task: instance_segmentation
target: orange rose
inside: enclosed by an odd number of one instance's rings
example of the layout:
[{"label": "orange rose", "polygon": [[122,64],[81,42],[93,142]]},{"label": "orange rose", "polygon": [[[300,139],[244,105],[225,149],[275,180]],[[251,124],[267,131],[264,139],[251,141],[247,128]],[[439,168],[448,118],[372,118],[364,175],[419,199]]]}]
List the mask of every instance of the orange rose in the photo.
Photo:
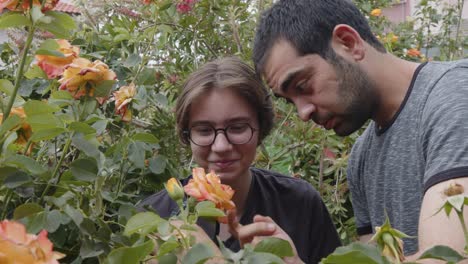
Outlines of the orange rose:
[{"label": "orange rose", "polygon": [[38,66],[46,73],[49,79],[53,79],[62,74],[66,65],[70,64],[76,58],[78,58],[79,52],[79,47],[70,45],[69,41],[62,39],[56,41],[59,46],[58,51],[62,53],[65,57],[58,57],[50,55],[37,55],[35,56],[38,62]]},{"label": "orange rose", "polygon": [[227,210],[235,208],[235,205],[231,199],[235,191],[228,185],[221,184],[220,178],[213,171],[206,175],[203,168],[193,168],[193,177],[185,187],[184,185],[184,189],[187,194],[195,198],[199,201],[203,201],[207,200],[211,201],[215,204],[218,209]]},{"label": "orange rose", "polygon": [[123,121],[129,122],[132,118],[132,114],[131,110],[128,109],[128,105],[136,94],[136,89],[135,85],[132,83],[128,86],[122,86],[119,90],[114,92],[113,95],[115,99],[115,113],[121,115]]},{"label": "orange rose", "polygon": [[[21,122],[20,127],[14,128],[15,129],[17,134],[17,138],[14,143],[23,151],[29,139],[32,135],[32,129],[30,125],[25,121],[26,117],[26,115],[23,108],[21,107],[13,107],[10,112],[10,116],[15,115],[21,118]],[[32,151],[33,145],[31,144],[29,148],[26,152],[28,154]],[[3,117],[3,113],[0,113],[0,124],[2,123]]]},{"label": "orange rose", "polygon": [[167,192],[172,199],[176,201],[181,200],[184,198],[184,190],[180,182],[175,178],[172,178],[168,180],[164,185]]},{"label": "orange rose", "polygon": [[[0,13],[2,12],[4,8],[6,8],[12,11],[24,11],[29,9],[30,7],[30,1],[28,0],[0,0]],[[45,12],[53,9],[57,4],[59,0],[46,0],[46,4],[45,2],[43,9],[42,7],[42,12]],[[33,0],[33,5],[40,6],[41,6],[41,4],[39,0]]]},{"label": "orange rose", "polygon": [[377,9],[373,9],[370,14],[372,16],[376,17],[381,16],[382,12],[382,10],[378,8]]},{"label": "orange rose", "polygon": [[[116,80],[116,74],[104,63],[98,60],[92,62],[84,58],[75,58],[73,62],[66,67],[63,73],[62,78],[58,80],[61,84],[59,88],[62,90],[66,90],[70,92],[75,99],[78,99],[85,95],[94,96],[96,86],[100,84],[102,81],[109,80]],[[101,104],[108,98],[101,97],[97,97],[98,102]]]},{"label": "orange rose", "polygon": [[407,52],[407,55],[411,57],[420,57],[421,55],[420,51],[417,49],[411,48],[413,49],[409,49]]},{"label": "orange rose", "polygon": [[42,230],[38,236],[27,233],[25,228],[21,223],[5,220],[0,223],[0,263],[13,263],[48,264],[60,264],[57,260],[64,257],[63,254],[53,251],[53,245],[47,237],[47,230]]}]

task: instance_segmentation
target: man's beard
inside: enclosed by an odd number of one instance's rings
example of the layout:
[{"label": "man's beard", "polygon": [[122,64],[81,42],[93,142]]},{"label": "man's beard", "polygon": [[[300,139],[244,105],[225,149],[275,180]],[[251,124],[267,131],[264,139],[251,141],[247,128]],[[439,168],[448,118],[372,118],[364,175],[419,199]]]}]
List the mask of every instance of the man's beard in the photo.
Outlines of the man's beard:
[{"label": "man's beard", "polygon": [[359,129],[366,123],[366,121],[373,117],[378,105],[378,97],[376,91],[376,85],[360,67],[347,61],[337,54],[328,57],[328,60],[334,68],[338,79],[338,97],[340,101],[339,103],[344,106],[344,112],[335,115],[340,121],[334,128],[335,133],[340,136],[347,136]]}]

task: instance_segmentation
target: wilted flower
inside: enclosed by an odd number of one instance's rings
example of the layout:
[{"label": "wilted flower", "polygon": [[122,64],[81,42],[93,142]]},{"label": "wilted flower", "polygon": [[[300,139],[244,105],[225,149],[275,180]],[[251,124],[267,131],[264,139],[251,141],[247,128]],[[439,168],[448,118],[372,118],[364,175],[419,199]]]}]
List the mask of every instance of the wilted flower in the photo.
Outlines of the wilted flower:
[{"label": "wilted flower", "polygon": [[[63,77],[58,81],[62,84],[58,87],[62,90],[66,90],[70,92],[75,99],[79,99],[81,97],[86,95],[94,97],[95,95],[95,90],[98,85],[104,81],[109,80],[116,80],[116,74],[104,63],[98,60],[92,62],[84,58],[78,58],[68,65],[63,73]],[[96,98],[101,105],[107,98],[104,97],[98,97]]]},{"label": "wilted flower", "polygon": [[119,90],[114,92],[113,95],[115,99],[115,113],[121,115],[123,121],[129,122],[132,118],[132,113],[130,109],[128,109],[128,105],[132,100],[136,94],[136,88],[133,82],[128,86],[122,86]]},{"label": "wilted flower", "polygon": [[176,5],[176,9],[179,13],[184,14],[190,12],[192,10],[193,6],[197,1],[198,0],[183,0]]},{"label": "wilted flower", "polygon": [[5,220],[0,223],[0,263],[17,263],[40,264],[60,264],[57,260],[63,258],[63,254],[53,251],[53,245],[47,237],[47,231],[43,230],[37,235],[28,234],[25,228],[21,223]]},{"label": "wilted flower", "polygon": [[[6,8],[12,11],[24,11],[29,9],[30,7],[30,0],[0,0],[0,13],[2,12],[4,8]],[[46,0],[46,4],[45,2],[43,9],[42,7],[42,12],[45,12],[53,9],[57,4],[59,0]],[[33,5],[41,6],[41,4],[39,0],[33,0]]]},{"label": "wilted flower", "polygon": [[411,50],[410,48],[407,52],[407,55],[411,57],[420,57],[421,55],[420,51],[418,49],[412,48]]},{"label": "wilted flower", "polygon": [[463,185],[459,184],[454,181],[450,181],[449,184],[449,186],[444,190],[444,194],[447,196],[453,196],[458,195],[464,193],[464,189]]},{"label": "wilted flower", "polygon": [[231,199],[234,193],[234,191],[230,186],[222,184],[218,175],[213,172],[206,174],[203,168],[193,168],[193,177],[185,187],[184,185],[184,189],[187,194],[195,198],[199,201],[203,201],[207,200],[211,201],[215,204],[218,209],[227,210],[235,208],[235,205]]},{"label": "wilted flower", "polygon": [[382,10],[378,8],[374,9],[373,9],[370,14],[372,16],[376,17],[381,16],[382,12]]},{"label": "wilted flower", "polygon": [[64,55],[64,57],[60,57],[49,55],[37,55],[35,56],[38,62],[38,66],[46,73],[49,79],[53,79],[62,74],[66,65],[70,64],[76,58],[78,58],[79,52],[79,47],[70,45],[68,41],[63,39],[55,40],[59,46],[58,51]]},{"label": "wilted flower", "polygon": [[[32,135],[32,129],[30,125],[25,121],[26,117],[26,115],[23,108],[21,107],[13,107],[10,112],[10,116],[15,115],[21,118],[21,123],[19,127],[15,128],[17,135],[17,138],[14,143],[15,144],[20,148],[24,148],[27,144],[28,141]],[[29,149],[25,152],[28,154],[30,153],[34,145],[30,145]],[[2,123],[3,117],[3,113],[0,113],[0,124]]]},{"label": "wilted flower", "polygon": [[175,178],[170,178],[164,185],[166,190],[171,198],[176,201],[181,200],[182,200],[185,194],[184,195],[184,190],[182,186],[179,181]]},{"label": "wilted flower", "polygon": [[376,232],[370,241],[375,241],[381,250],[383,255],[387,257],[394,263],[399,263],[405,259],[403,251],[403,242],[401,238],[405,238],[409,237],[409,236],[391,227],[388,217],[387,217],[384,224],[379,227],[375,227]]}]

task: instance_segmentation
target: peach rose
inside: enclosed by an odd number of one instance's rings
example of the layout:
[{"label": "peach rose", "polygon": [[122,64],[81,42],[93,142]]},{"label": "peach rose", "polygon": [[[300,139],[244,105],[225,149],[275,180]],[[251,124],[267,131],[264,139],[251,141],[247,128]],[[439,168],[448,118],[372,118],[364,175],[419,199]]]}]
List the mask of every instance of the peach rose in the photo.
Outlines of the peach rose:
[{"label": "peach rose", "polygon": [[213,171],[207,174],[206,175],[203,168],[193,168],[193,177],[185,187],[184,185],[184,189],[187,194],[195,198],[199,201],[203,201],[207,200],[211,201],[215,204],[217,208],[223,210],[227,210],[235,208],[235,205],[231,199],[233,198],[234,190],[230,186],[222,184],[218,175],[216,175]]},{"label": "peach rose", "polygon": [[[116,74],[104,63],[98,60],[92,62],[84,58],[77,58],[65,68],[62,78],[58,80],[61,84],[59,88],[61,90],[66,90],[71,93],[74,98],[78,99],[85,95],[94,96],[96,87],[103,81],[108,80],[116,80]],[[98,102],[101,104],[108,98],[101,97],[97,97]]]},{"label": "peach rose", "polygon": [[376,17],[381,16],[382,12],[382,10],[378,8],[374,9],[373,9],[370,14],[372,16]]},{"label": "peach rose", "polygon": [[[0,0],[0,12],[1,14],[4,8],[8,9],[12,11],[24,11],[29,9],[30,7],[30,1],[28,0]],[[57,4],[59,0],[46,0],[46,4],[45,2],[43,9],[42,7],[42,12],[45,12],[53,9]],[[33,5],[41,6],[41,4],[39,0],[33,0]]]},{"label": "peach rose", "polygon": [[[10,116],[15,115],[21,118],[21,123],[19,127],[15,128],[17,135],[17,139],[15,140],[14,144],[18,145],[21,150],[22,151],[23,151],[28,141],[32,135],[32,129],[30,125],[25,121],[26,117],[26,115],[23,108],[21,107],[13,107],[10,112]],[[26,153],[29,154],[32,150],[33,146],[32,143]],[[0,124],[2,123],[3,117],[3,113],[0,113]]]},{"label": "peach rose", "polygon": [[113,95],[115,99],[115,113],[121,115],[123,121],[129,122],[132,118],[132,113],[130,109],[128,109],[128,105],[132,100],[136,94],[136,89],[135,85],[132,83],[128,86],[122,86],[119,90],[114,92]]},{"label": "peach rose", "polygon": [[66,255],[53,251],[53,243],[47,238],[47,231],[43,230],[37,235],[28,234],[24,226],[20,223],[12,221],[5,220],[0,223],[0,263],[13,263],[48,264],[60,264],[57,260],[62,258]]},{"label": "peach rose", "polygon": [[410,48],[407,52],[407,55],[411,57],[420,57],[421,55],[420,51],[418,49],[412,48],[411,50]]},{"label": "peach rose", "polygon": [[46,73],[49,79],[53,79],[62,74],[66,66],[71,63],[74,59],[78,58],[79,52],[79,47],[70,45],[69,41],[62,39],[56,41],[59,46],[58,51],[64,55],[64,57],[58,57],[50,55],[36,55],[37,63],[40,68]]}]

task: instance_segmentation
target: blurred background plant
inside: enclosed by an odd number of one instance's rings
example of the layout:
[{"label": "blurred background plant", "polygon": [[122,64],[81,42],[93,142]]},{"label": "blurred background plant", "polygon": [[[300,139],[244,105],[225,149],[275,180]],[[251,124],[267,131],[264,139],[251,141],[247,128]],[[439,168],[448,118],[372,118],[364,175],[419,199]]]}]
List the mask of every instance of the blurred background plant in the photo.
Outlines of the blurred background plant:
[{"label": "blurred background plant", "polygon": [[[182,147],[175,133],[173,107],[183,81],[192,71],[205,62],[221,56],[236,55],[249,62],[255,25],[261,11],[271,5],[272,0],[152,0],[130,1],[126,0],[76,1],[72,2],[79,11],[68,14],[44,6],[61,4],[54,1],[34,1],[31,7],[24,8],[15,1],[0,1],[0,29],[9,34],[11,40],[0,44],[0,104],[3,114],[0,129],[0,209],[1,219],[15,219],[25,223],[31,234],[45,228],[57,251],[65,254],[64,263],[97,263],[105,261],[113,249],[123,248],[136,255],[134,248],[145,248],[138,236],[124,234],[125,225],[136,212],[135,204],[148,195],[162,189],[169,177],[185,178],[194,166],[188,149]],[[359,132],[343,139],[310,123],[304,123],[297,118],[294,108],[280,99],[275,99],[277,127],[259,149],[255,165],[307,180],[321,193],[344,243],[348,244],[356,239],[354,220],[346,180],[347,157]],[[388,51],[400,57],[416,61],[457,59],[465,56],[468,40],[461,27],[462,1],[436,9],[436,0],[421,1],[414,18],[395,25],[385,15],[385,9],[396,3],[390,0],[356,1]],[[73,55],[52,39],[65,39],[80,52],[72,56],[81,59],[72,66],[63,66],[63,72],[51,78],[38,63],[43,57],[52,62]],[[4,7],[6,2],[15,4]],[[83,86],[75,85],[79,80]]]}]

